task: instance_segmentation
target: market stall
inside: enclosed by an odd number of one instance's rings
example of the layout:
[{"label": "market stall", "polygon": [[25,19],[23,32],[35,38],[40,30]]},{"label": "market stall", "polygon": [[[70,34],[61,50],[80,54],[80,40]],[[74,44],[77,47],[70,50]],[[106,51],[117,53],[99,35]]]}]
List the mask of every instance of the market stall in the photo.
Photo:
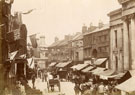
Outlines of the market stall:
[{"label": "market stall", "polygon": [[135,77],[132,77],[130,78],[124,82],[120,84],[115,87],[116,88],[120,90],[121,90],[121,95],[135,95]]}]

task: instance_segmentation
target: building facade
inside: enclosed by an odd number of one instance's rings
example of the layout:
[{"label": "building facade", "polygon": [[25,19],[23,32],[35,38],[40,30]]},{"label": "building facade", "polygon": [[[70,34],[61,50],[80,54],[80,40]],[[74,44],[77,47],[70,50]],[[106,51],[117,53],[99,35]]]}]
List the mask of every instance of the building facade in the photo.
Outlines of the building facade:
[{"label": "building facade", "polygon": [[55,42],[51,45],[49,47],[49,61],[54,61],[59,62],[71,60],[71,55],[70,57],[71,53],[70,55],[71,51],[71,44],[70,44],[72,37],[71,35],[66,35],[64,39],[63,40],[59,40],[55,39]]},{"label": "building facade", "polygon": [[110,15],[110,20],[111,34],[110,32],[111,40],[111,47],[110,58],[113,69],[118,70],[118,72],[123,72],[128,70],[135,69],[135,59],[134,61],[135,54],[135,50],[133,49],[135,45],[135,36],[134,38],[135,32],[135,1],[133,0],[118,0],[118,1],[122,6],[123,7],[119,9],[114,11],[110,12],[109,17]]},{"label": "building facade", "polygon": [[72,61],[83,61],[83,34],[81,33],[77,33],[73,38],[71,44],[72,42]]},{"label": "building facade", "polygon": [[124,59],[123,51],[124,47],[123,49],[124,42],[123,27],[122,18],[121,20],[122,14],[122,10],[121,8],[116,10],[115,10],[111,12],[108,14],[110,17],[110,57],[111,69],[112,69],[118,72],[122,72],[124,69],[124,63],[123,61]]},{"label": "building facade", "polygon": [[83,39],[84,43],[84,58],[85,60],[89,59],[90,60],[92,58],[108,58],[109,56],[109,31],[110,33],[109,25],[105,25],[105,26],[98,28],[97,27],[94,31],[86,32],[84,35],[84,41]]}]

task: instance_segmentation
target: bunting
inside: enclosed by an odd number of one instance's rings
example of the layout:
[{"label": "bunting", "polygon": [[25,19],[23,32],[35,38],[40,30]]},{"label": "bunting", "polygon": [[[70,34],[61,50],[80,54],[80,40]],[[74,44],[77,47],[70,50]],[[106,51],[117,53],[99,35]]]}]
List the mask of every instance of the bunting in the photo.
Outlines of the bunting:
[{"label": "bunting", "polygon": [[28,11],[21,14],[29,14],[34,10],[36,9],[32,9]]}]

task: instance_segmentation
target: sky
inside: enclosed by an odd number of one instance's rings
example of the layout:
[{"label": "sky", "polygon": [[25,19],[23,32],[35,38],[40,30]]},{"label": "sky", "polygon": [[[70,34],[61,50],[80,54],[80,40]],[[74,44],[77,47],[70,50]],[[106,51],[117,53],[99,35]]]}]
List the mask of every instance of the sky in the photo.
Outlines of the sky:
[{"label": "sky", "polygon": [[76,33],[77,32],[81,32],[82,27],[84,24],[89,27],[91,22],[94,25],[98,25],[99,20],[100,21],[102,21],[106,24],[109,23],[109,17],[106,15],[110,12],[121,7],[117,0],[14,0],[14,2],[12,6],[12,14],[17,11],[24,12],[26,12],[31,9],[36,9],[30,13],[31,14],[23,15],[22,16],[24,25],[25,24],[26,24],[28,32],[28,36],[29,35],[37,33],[40,35],[45,35],[46,39],[46,44],[49,45],[53,43],[54,42],[54,38],[57,37],[60,39],[63,39],[65,34],[66,35],[71,34],[71,35]]}]

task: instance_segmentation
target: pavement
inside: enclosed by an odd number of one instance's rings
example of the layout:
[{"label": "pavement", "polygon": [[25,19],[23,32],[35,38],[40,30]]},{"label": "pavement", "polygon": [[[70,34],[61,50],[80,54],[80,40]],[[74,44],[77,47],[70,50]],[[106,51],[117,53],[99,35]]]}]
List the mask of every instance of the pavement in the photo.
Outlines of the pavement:
[{"label": "pavement", "polygon": [[[41,92],[42,90],[43,95],[75,95],[74,90],[74,83],[68,82],[60,82],[61,87],[61,91],[60,93],[57,86],[54,87],[54,92],[50,91],[48,92],[47,86],[47,82],[42,82],[42,80],[38,78],[37,80],[36,78],[35,84],[35,88],[40,90]],[[30,79],[29,84],[32,88],[32,82]]]}]

